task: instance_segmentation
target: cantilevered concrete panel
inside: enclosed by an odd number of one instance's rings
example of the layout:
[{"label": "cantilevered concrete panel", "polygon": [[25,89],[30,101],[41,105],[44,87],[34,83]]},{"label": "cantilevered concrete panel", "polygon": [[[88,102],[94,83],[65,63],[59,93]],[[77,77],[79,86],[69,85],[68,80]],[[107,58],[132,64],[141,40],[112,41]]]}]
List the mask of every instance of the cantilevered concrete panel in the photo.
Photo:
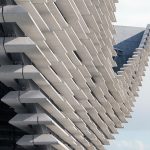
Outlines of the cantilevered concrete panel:
[{"label": "cantilevered concrete panel", "polygon": [[2,98],[2,102],[10,106],[17,114],[8,122],[27,133],[16,143],[26,149],[49,150],[57,149],[60,150],[104,150],[104,145],[109,144],[109,139],[114,139],[114,134],[118,133],[116,128],[123,128],[123,123],[127,122],[126,118],[131,117],[132,108],[134,105],[135,97],[138,96],[138,88],[141,84],[142,78],[144,74],[144,69],[147,64],[149,53],[149,25],[141,37],[141,40],[131,56],[122,66],[118,72],[114,72],[113,68],[117,65],[113,58],[117,56],[117,52],[113,48],[115,41],[113,36],[116,32],[112,22],[116,21],[114,13],[116,10],[115,4],[118,0],[50,0],[16,0],[11,3],[4,3],[0,9],[0,22],[2,27],[14,23],[16,27],[13,34],[7,34],[2,30],[4,36],[0,37],[0,71],[0,81],[14,89],[8,93]]}]

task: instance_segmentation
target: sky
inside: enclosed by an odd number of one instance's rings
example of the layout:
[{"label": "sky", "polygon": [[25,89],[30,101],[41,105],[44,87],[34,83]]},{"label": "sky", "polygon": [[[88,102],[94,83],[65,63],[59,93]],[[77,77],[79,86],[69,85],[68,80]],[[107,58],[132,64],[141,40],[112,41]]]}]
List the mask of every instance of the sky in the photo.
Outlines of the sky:
[{"label": "sky", "polygon": [[[148,67],[147,67],[145,72],[146,76],[143,79],[143,85],[144,86],[140,87],[139,97],[136,99],[135,106],[133,109],[132,118],[128,119],[128,123],[124,125],[124,129],[119,129],[119,134],[115,136],[116,140],[110,141],[110,146],[106,146],[106,150],[150,150],[150,95],[150,67]],[[116,7],[117,6],[116,18],[117,16],[117,24],[120,25],[131,26],[142,27],[146,27],[149,22],[150,24],[150,0],[120,0],[118,5],[117,3]],[[150,62],[149,61],[149,66],[150,66]]]},{"label": "sky", "polygon": [[150,0],[119,0],[119,2],[117,5],[116,3],[117,9],[116,15],[117,19],[117,24],[122,25],[133,26],[142,27],[146,27],[147,24],[150,23]]},{"label": "sky", "polygon": [[[150,150],[150,99],[149,95],[150,91],[150,67],[146,67],[145,77],[143,77],[143,85],[144,86],[140,87],[139,97],[136,99],[135,106],[133,109],[132,118],[127,120],[129,122],[126,124],[124,124],[124,128],[123,129],[119,129],[119,134],[114,136],[116,139],[112,141],[110,141],[110,146],[106,146],[106,150]],[[149,61],[149,66],[150,66],[150,62]]]}]

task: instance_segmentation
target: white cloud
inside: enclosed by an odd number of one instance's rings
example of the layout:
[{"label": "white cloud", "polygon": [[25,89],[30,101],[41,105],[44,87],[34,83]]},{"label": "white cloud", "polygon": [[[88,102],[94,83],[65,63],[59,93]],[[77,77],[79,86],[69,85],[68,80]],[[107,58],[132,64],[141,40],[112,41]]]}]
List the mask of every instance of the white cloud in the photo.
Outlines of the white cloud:
[{"label": "white cloud", "polygon": [[150,5],[150,1],[148,0],[143,0],[141,4],[141,0],[119,0],[119,3],[115,6],[117,6],[116,18],[117,17],[118,24],[124,25],[135,26],[141,26],[146,27],[147,24],[150,23],[149,21],[150,19],[150,11],[149,7]]},{"label": "white cloud", "polygon": [[143,142],[138,140],[129,141],[125,140],[120,140],[122,141],[118,141],[112,144],[111,145],[110,150],[145,150],[145,147]]}]

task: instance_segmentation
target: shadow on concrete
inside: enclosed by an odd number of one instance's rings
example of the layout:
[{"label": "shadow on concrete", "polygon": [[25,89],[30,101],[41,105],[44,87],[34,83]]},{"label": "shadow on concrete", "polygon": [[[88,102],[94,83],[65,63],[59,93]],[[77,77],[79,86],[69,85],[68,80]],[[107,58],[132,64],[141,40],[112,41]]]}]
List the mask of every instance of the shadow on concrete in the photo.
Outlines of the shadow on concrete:
[{"label": "shadow on concrete", "polygon": [[117,56],[113,59],[116,61],[117,65],[118,66],[113,68],[115,72],[119,71],[120,69],[123,65],[124,64],[126,64],[128,59],[131,57],[132,57],[133,53],[134,52],[136,48],[138,48],[141,41],[142,37],[144,33],[144,31],[141,32],[136,34],[137,35],[132,36],[125,40],[115,45],[114,46],[115,51],[117,52]]}]

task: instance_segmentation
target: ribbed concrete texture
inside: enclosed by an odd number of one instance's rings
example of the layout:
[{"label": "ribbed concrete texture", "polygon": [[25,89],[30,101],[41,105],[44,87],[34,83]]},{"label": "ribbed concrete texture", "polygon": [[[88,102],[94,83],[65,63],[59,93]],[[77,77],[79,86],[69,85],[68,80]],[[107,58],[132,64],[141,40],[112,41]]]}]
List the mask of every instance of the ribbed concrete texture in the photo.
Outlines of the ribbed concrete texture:
[{"label": "ribbed concrete texture", "polygon": [[112,48],[116,44],[113,36],[116,32],[112,23],[116,21],[114,13],[116,10],[115,4],[118,0],[8,0],[4,0],[0,5],[0,81],[8,87],[12,87],[10,91],[1,98],[2,102],[6,104],[12,109],[12,107],[15,115],[7,122],[22,131],[23,135],[16,142],[22,149],[33,150],[105,150],[104,145],[109,144],[109,139],[114,139],[114,134],[117,134],[117,128],[123,128],[123,123],[127,122],[126,118],[131,117],[132,108],[134,105],[135,97],[138,96],[138,88],[141,84],[150,51],[149,26],[143,30],[138,46],[132,47],[131,50],[132,54],[120,68],[116,71],[112,70],[117,66],[115,60],[121,52],[116,48]]}]

